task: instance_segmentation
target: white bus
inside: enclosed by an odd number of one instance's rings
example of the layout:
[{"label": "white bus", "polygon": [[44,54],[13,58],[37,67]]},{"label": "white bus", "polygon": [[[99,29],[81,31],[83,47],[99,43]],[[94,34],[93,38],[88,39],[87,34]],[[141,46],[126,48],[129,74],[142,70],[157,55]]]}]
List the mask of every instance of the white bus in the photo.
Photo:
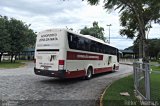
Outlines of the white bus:
[{"label": "white bus", "polygon": [[119,69],[119,65],[118,60],[119,62],[118,53],[118,49],[108,44],[101,40],[91,36],[87,35],[78,34],[68,30],[64,29],[50,29],[38,33],[37,38],[35,52],[35,65],[34,70],[35,74],[45,76],[64,78],[68,78],[85,77],[86,79],[90,79],[94,73],[95,74],[105,72],[118,70]]}]

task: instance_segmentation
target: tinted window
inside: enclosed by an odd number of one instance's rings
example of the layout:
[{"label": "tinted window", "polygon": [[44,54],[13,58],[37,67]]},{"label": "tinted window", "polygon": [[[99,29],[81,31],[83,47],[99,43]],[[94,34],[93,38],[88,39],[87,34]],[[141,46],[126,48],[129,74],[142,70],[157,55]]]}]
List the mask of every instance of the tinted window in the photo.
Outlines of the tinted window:
[{"label": "tinted window", "polygon": [[68,36],[69,48],[72,49],[87,51],[101,53],[109,54],[113,55],[117,55],[117,49],[113,47],[106,45],[100,43],[86,38],[72,34],[73,33],[68,33]]}]

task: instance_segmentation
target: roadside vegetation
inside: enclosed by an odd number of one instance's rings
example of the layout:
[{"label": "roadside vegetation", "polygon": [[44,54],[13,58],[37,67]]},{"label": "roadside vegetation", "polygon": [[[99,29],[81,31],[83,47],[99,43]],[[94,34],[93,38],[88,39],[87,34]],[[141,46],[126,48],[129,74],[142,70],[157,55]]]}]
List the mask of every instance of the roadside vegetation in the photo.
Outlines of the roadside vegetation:
[{"label": "roadside vegetation", "polygon": [[3,61],[1,62],[0,63],[0,68],[7,68],[5,69],[17,68],[25,66],[25,63],[21,62],[22,61],[17,61],[12,63],[9,61]]},{"label": "roadside vegetation", "polygon": [[[133,75],[130,75],[130,76],[123,78],[114,82],[106,91],[103,97],[103,106],[117,106],[132,105],[136,105],[136,106],[140,105],[140,104],[139,100],[135,97],[134,90],[134,86]],[[160,74],[154,73],[153,72],[150,74],[151,94],[151,100],[156,101],[156,100],[160,100],[160,94],[159,89],[160,91],[160,86],[158,86],[160,83]],[[123,96],[119,94],[123,92],[128,92],[129,94],[129,96]]]},{"label": "roadside vegetation", "polygon": [[160,100],[160,85],[159,87],[160,83],[160,73],[151,72],[150,77],[151,91],[151,100],[157,101],[155,100]]},{"label": "roadside vegetation", "polygon": [[157,61],[154,61],[150,62],[150,63],[152,71],[160,71],[160,63]]},{"label": "roadside vegetation", "polygon": [[16,60],[16,61],[11,63],[9,59],[8,61],[4,61],[0,62],[0,68],[4,68],[8,69],[15,68],[24,67],[26,62],[33,62],[33,60]]},{"label": "roadside vegetation", "polygon": [[152,71],[160,71],[160,66],[151,66]]},{"label": "roadside vegetation", "polygon": [[[6,16],[1,16],[0,14],[0,63],[2,59],[3,61],[3,55],[7,54],[11,56],[11,57],[10,61],[13,62],[15,61],[18,55],[26,49],[24,48],[29,48],[34,47],[35,43],[36,36],[35,32],[31,29],[30,28],[31,24],[28,25],[24,22],[20,20],[18,20],[14,18],[9,18]],[[14,57],[15,59],[13,59]]]},{"label": "roadside vegetation", "polygon": [[160,66],[159,61],[155,61],[150,63],[151,65],[152,73],[151,71],[150,77],[151,81],[150,79],[151,87],[151,100],[160,100],[160,94],[159,89],[160,91],[160,86],[156,86],[160,84]]},{"label": "roadside vegetation", "polygon": [[[131,0],[127,0],[129,1],[123,0],[107,0],[103,2],[104,4],[104,9],[108,11],[109,12],[115,11],[115,10],[119,11],[120,19],[120,25],[121,27],[120,32],[119,30],[121,36],[127,36],[127,38],[131,38],[131,39],[135,38],[134,44],[135,42],[138,47],[139,47],[138,53],[139,51],[139,58],[143,58],[143,62],[144,61],[148,62],[148,58],[149,58],[148,54],[148,50],[150,50],[155,53],[153,46],[151,49],[149,48],[149,44],[147,38],[148,35],[150,30],[152,27],[153,22],[159,24],[160,22],[160,8],[159,1],[157,0],[137,0],[139,1]],[[86,0],[92,5],[98,5],[100,1],[101,0]],[[157,47],[159,47],[158,42],[156,42]],[[154,40],[152,43],[151,41],[151,47],[153,42],[154,44],[155,42]],[[157,55],[157,52],[156,53]]]},{"label": "roadside vegetation", "polygon": [[[158,64],[159,63],[160,65],[160,45],[159,47],[160,43],[160,39],[159,38],[155,38],[153,39],[147,39],[147,44],[148,48],[147,46],[148,52],[148,57],[151,61],[151,63],[156,64],[154,63]],[[133,46],[131,46],[127,48],[123,49],[126,50],[133,50],[134,54],[135,52],[135,57],[138,58],[139,54],[139,43],[136,41],[134,41]]]},{"label": "roadside vegetation", "polygon": [[104,37],[104,28],[99,26],[98,23],[99,22],[94,21],[93,24],[93,26],[88,28],[88,27],[85,26],[83,29],[81,29],[80,33],[84,35],[90,35],[94,37],[98,38],[104,41],[106,41],[106,37]]},{"label": "roadside vegetation", "polygon": [[[132,105],[140,105],[140,104],[137,98],[135,97],[134,90],[133,76],[131,74],[130,76],[123,78],[114,82],[106,91],[103,97],[103,105],[106,106],[117,106]],[[123,92],[128,92],[130,96],[123,96],[119,94]]]}]

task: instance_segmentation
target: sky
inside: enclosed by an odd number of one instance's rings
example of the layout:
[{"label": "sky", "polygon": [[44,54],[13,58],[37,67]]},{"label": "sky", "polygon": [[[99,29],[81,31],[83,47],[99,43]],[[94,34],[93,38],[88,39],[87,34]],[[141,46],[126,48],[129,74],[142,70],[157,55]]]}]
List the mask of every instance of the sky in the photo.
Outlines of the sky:
[{"label": "sky", "polygon": [[[119,19],[119,15],[118,11],[115,11],[109,12],[103,8],[103,0],[96,6],[92,6],[87,3],[86,1],[78,0],[26,0],[1,0],[0,5],[0,15],[5,16],[16,18],[16,19],[21,20],[27,24],[31,24],[30,28],[34,30],[35,32],[39,32],[43,30],[54,28],[73,28],[74,31],[78,33],[78,32],[86,26],[91,27],[93,22],[96,21],[98,22],[99,26],[103,27],[106,30],[104,31],[105,35],[104,35],[108,40],[109,32],[109,28],[107,25],[111,24],[110,31],[110,43],[120,49],[124,49],[130,46],[132,46],[133,42],[133,40],[126,37],[122,37],[119,33],[119,31],[122,27],[120,25]],[[149,38],[159,38],[160,36],[160,25],[156,24],[153,24],[153,29],[152,27],[149,33]]]}]

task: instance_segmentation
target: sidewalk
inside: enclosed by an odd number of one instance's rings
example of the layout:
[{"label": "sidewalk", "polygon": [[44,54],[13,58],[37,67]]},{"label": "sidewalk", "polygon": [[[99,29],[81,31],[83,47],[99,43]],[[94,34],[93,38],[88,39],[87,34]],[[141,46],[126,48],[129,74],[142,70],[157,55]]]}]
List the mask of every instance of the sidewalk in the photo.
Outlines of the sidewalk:
[{"label": "sidewalk", "polygon": [[133,61],[134,62],[137,60],[135,59],[127,59],[123,58],[125,59],[121,58],[119,62],[121,64],[129,65],[133,65]]},{"label": "sidewalk", "polygon": [[123,61],[122,63],[122,61],[118,63],[128,65],[133,65],[133,62],[125,62]]}]

